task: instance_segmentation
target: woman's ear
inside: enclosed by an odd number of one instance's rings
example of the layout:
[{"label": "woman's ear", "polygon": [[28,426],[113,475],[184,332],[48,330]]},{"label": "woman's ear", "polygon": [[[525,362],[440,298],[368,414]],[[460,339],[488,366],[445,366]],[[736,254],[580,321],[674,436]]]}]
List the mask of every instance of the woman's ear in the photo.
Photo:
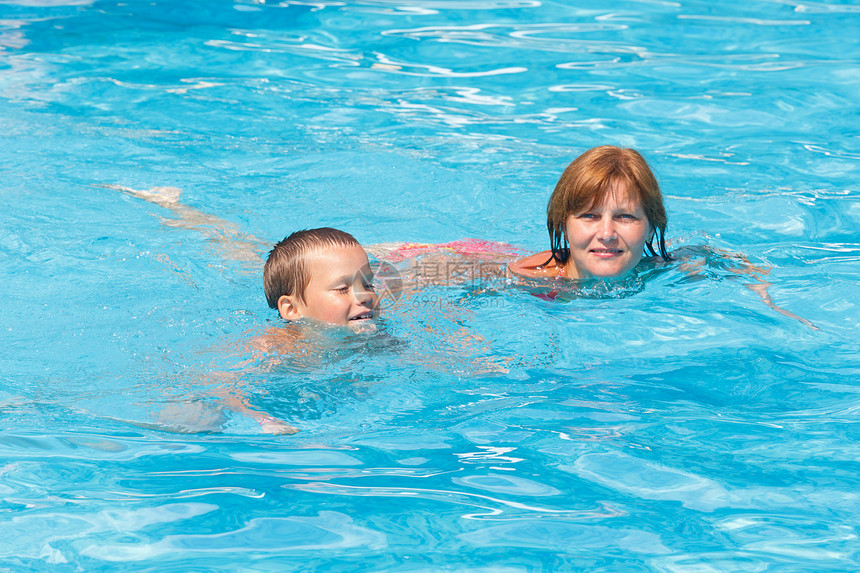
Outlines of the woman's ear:
[{"label": "woman's ear", "polygon": [[298,297],[294,295],[282,295],[278,300],[277,306],[280,317],[286,320],[293,321],[300,319],[302,316],[298,303]]}]

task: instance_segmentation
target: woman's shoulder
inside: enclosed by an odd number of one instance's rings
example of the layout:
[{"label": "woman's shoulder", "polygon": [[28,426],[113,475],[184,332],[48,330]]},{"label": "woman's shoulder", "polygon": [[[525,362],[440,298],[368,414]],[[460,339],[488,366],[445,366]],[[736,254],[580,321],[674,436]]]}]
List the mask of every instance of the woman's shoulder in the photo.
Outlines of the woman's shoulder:
[{"label": "woman's shoulder", "polygon": [[543,251],[512,262],[508,266],[511,271],[516,274],[528,277],[539,278],[551,278],[556,277],[563,272],[563,268],[556,260],[553,256],[551,251]]}]

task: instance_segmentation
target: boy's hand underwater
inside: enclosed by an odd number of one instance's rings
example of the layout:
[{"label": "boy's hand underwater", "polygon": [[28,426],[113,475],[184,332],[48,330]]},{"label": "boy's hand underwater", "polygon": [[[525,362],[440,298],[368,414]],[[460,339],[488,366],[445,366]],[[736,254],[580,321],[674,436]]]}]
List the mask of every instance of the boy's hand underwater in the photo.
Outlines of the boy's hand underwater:
[{"label": "boy's hand underwater", "polygon": [[278,435],[290,435],[299,432],[299,429],[289,425],[280,420],[270,416],[260,416],[255,419],[259,423],[263,433]]}]

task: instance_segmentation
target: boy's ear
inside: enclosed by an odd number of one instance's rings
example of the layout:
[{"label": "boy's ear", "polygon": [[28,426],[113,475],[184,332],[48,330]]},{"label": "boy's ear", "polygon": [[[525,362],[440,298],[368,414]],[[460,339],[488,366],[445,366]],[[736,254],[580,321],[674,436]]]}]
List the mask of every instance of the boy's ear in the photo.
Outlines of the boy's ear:
[{"label": "boy's ear", "polygon": [[297,304],[297,297],[294,295],[282,295],[278,300],[277,308],[282,319],[293,321],[302,318],[302,315]]}]

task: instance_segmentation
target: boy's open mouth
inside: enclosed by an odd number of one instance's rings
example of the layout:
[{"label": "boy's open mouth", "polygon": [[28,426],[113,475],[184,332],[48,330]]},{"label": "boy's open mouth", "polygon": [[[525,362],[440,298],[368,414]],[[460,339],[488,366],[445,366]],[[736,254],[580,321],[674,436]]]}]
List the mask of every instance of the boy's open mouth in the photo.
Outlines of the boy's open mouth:
[{"label": "boy's open mouth", "polygon": [[349,319],[350,322],[355,321],[364,320],[368,320],[373,318],[373,313],[372,311],[368,311],[363,313],[362,313],[355,316]]}]

